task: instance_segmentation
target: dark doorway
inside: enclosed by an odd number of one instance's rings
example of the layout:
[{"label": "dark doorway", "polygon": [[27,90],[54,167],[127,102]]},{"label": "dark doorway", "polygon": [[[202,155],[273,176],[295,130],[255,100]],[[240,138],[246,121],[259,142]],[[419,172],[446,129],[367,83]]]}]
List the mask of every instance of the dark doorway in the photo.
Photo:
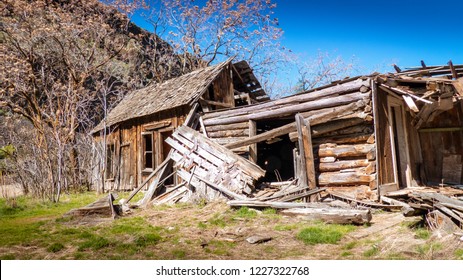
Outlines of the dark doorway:
[{"label": "dark doorway", "polygon": [[[263,180],[268,182],[285,181],[294,178],[294,171],[293,150],[295,147],[295,143],[291,142],[287,134],[264,142],[257,143],[257,164],[265,170],[266,170],[266,174]],[[257,123],[257,134],[262,133],[289,123],[291,121],[285,120],[273,120],[270,122],[265,122]]]}]

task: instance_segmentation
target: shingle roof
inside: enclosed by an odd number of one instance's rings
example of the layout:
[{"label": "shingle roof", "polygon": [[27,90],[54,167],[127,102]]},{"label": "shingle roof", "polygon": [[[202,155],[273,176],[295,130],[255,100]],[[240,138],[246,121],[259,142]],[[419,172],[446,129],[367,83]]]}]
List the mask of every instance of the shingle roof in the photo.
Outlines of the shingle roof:
[{"label": "shingle roof", "polygon": [[[106,123],[106,127],[128,120],[149,115],[166,110],[172,109],[184,105],[192,105],[206,91],[209,86],[226,65],[230,63],[232,59],[229,59],[219,64],[194,71],[176,78],[171,79],[159,84],[152,85],[129,93],[107,116]],[[101,121],[92,131],[92,134],[104,128],[104,121]]]}]

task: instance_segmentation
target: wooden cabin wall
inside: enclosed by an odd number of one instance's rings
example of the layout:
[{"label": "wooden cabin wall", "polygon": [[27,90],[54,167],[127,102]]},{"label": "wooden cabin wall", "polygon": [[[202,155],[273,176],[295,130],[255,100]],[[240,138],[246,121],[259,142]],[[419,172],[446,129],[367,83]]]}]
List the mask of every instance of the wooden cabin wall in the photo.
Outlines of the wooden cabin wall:
[{"label": "wooden cabin wall", "polygon": [[443,183],[463,184],[463,165],[462,161],[463,157],[463,101],[460,101],[450,110],[443,112],[430,122],[427,123],[418,130],[422,149],[422,154],[425,174],[428,184],[433,185]]},{"label": "wooden cabin wall", "polygon": [[[375,187],[376,165],[376,157],[370,80],[360,79],[325,88],[315,92],[302,94],[264,103],[237,108],[225,111],[207,113],[203,116],[208,136],[220,144],[227,145],[241,142],[255,134],[252,124],[256,123],[258,127],[265,123],[271,124],[280,123],[281,127],[277,125],[268,125],[272,128],[268,131],[259,131],[257,136],[264,133],[272,134],[270,138],[260,141],[269,141],[285,134],[289,136],[292,142],[297,142],[297,133],[295,123],[295,116],[298,112],[311,123],[313,148],[315,157],[315,166],[318,186],[341,187],[348,191],[367,190]],[[234,149],[246,157],[252,145],[243,145]]]},{"label": "wooden cabin wall", "polygon": [[[159,139],[159,134],[167,130],[172,130],[184,123],[185,118],[189,111],[189,106],[184,106],[179,108],[134,120],[130,120],[122,123],[113,131],[106,136],[106,145],[113,144],[115,148],[114,159],[114,165],[115,175],[111,178],[104,178],[104,190],[118,190],[118,191],[134,189],[140,184],[149,176],[151,172],[146,170],[142,170],[143,149],[142,144],[142,132],[154,131],[155,141]],[[94,184],[97,189],[102,189],[103,185],[101,175],[103,166],[100,160],[95,159],[94,177],[99,179],[94,179]],[[156,142],[155,146],[157,159],[154,168],[162,161],[157,150],[166,146],[161,143]],[[103,137],[98,134],[94,134],[94,141],[98,146],[103,147]]]}]

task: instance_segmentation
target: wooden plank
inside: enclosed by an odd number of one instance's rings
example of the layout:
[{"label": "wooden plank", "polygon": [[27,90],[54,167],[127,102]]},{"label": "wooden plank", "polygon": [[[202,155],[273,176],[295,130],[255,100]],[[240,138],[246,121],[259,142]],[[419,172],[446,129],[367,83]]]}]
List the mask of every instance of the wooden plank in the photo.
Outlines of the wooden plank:
[{"label": "wooden plank", "polygon": [[420,112],[419,111],[419,110],[412,98],[406,95],[402,95],[402,97],[407,105],[410,109],[411,110],[416,113]]},{"label": "wooden plank", "polygon": [[205,127],[201,116],[198,117],[200,118],[198,118],[201,129],[205,137],[208,138],[208,134],[207,131]]},{"label": "wooden plank", "polygon": [[296,126],[298,135],[298,145],[299,153],[301,156],[301,165],[300,176],[296,178],[298,178],[298,185],[303,188],[308,187],[308,177],[307,173],[306,156],[305,148],[303,141],[304,136],[302,130],[303,125],[304,127],[304,120],[300,114],[296,114],[295,118],[296,122]]},{"label": "wooden plank", "polygon": [[194,175],[197,179],[202,181],[208,185],[209,186],[223,193],[228,196],[233,198],[237,200],[243,200],[247,199],[246,197],[235,193],[231,191],[226,188],[219,185],[213,183],[201,177]]},{"label": "wooden plank", "polygon": [[[257,143],[252,143],[254,144],[250,144],[248,149],[249,155],[250,162],[257,163],[258,158],[257,157]],[[250,120],[249,123],[249,137],[252,137],[257,135],[257,125],[255,121]]]},{"label": "wooden plank", "polygon": [[153,199],[156,192],[160,184],[158,183],[167,175],[165,174],[169,168],[166,168],[172,163],[172,159],[170,157],[170,153],[169,155],[166,159],[166,164],[161,164],[162,166],[156,176],[154,177],[152,182],[149,187],[147,192],[146,192],[144,197],[137,204],[143,207],[146,207],[149,202]]},{"label": "wooden plank", "polygon": [[169,156],[165,161],[160,164],[147,178],[135,189],[131,192],[129,196],[126,200],[125,203],[128,203],[143,187],[167,164]]},{"label": "wooden plank", "polygon": [[188,139],[199,139],[199,145],[205,150],[215,154],[219,153],[219,157],[225,156],[238,164],[239,168],[246,172],[250,175],[256,180],[265,175],[265,171],[261,168],[255,164],[235,154],[228,149],[219,145],[204,137],[195,131],[187,127],[181,126],[175,132],[184,136]]}]

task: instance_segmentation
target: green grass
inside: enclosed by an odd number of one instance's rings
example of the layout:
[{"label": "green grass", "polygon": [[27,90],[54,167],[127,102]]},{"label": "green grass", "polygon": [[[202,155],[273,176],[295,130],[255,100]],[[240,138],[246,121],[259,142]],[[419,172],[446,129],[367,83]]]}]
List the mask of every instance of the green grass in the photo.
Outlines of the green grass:
[{"label": "green grass", "polygon": [[443,248],[443,246],[441,243],[433,242],[431,243],[429,243],[417,246],[416,249],[416,250],[421,257],[426,259],[434,257],[433,256],[433,254],[437,252]]},{"label": "green grass", "polygon": [[241,207],[236,211],[235,212],[235,217],[248,219],[252,219],[256,217],[257,216],[257,212],[253,210],[248,208],[249,207]]},{"label": "green grass", "polygon": [[355,230],[355,226],[351,225],[323,224],[316,224],[316,225],[304,228],[297,235],[297,239],[302,240],[306,245],[323,244],[337,244],[338,241],[341,240],[344,235],[351,231]]},{"label": "green grass", "polygon": [[351,250],[352,249],[358,245],[358,242],[356,241],[352,241],[348,243],[343,246],[343,249],[347,250]]},{"label": "green grass", "polygon": [[375,244],[373,245],[367,250],[363,253],[363,256],[367,258],[369,258],[377,255],[380,251],[378,245]]},{"label": "green grass", "polygon": [[277,225],[273,228],[277,231],[291,231],[299,227],[297,226],[299,225],[293,224],[279,224],[281,225]]},{"label": "green grass", "polygon": [[229,255],[229,251],[230,249],[235,247],[237,245],[236,244],[232,242],[216,240],[212,240],[204,250],[208,253],[221,256]]},{"label": "green grass", "polygon": [[266,208],[261,212],[265,215],[273,215],[277,214],[277,213],[276,209],[272,208]]},{"label": "green grass", "polygon": [[455,250],[454,254],[457,259],[462,260],[463,260],[463,249],[458,249],[456,250]]},{"label": "green grass", "polygon": [[60,251],[66,247],[62,244],[60,243],[54,243],[50,245],[47,249],[48,253],[49,252],[55,253]]},{"label": "green grass", "polygon": [[208,223],[211,225],[216,226],[222,228],[224,228],[227,224],[227,220],[226,222],[224,218],[221,214],[217,213],[212,217],[212,218],[208,220]]},{"label": "green grass", "polygon": [[424,228],[419,228],[415,230],[415,235],[417,238],[426,240],[430,238],[431,234],[432,233],[428,230]]},{"label": "green grass", "polygon": [[179,249],[175,249],[171,252],[174,260],[175,259],[185,259],[186,256],[186,252],[183,250]]},{"label": "green grass", "polygon": [[[0,247],[6,248],[14,246],[33,246],[44,249],[48,252],[53,253],[61,252],[66,248],[76,248],[77,252],[62,256],[62,258],[83,259],[95,258],[110,259],[117,259],[135,255],[143,248],[156,245],[163,240],[162,234],[167,230],[161,227],[154,227],[142,217],[125,217],[106,223],[102,223],[92,226],[73,223],[73,217],[63,217],[62,215],[71,209],[84,206],[96,200],[102,196],[97,196],[93,193],[86,193],[82,194],[63,195],[61,202],[57,203],[46,202],[26,197],[17,197],[17,207],[9,207],[4,199],[0,199],[0,241]],[[14,258],[40,258],[40,255],[33,255],[29,257],[19,252]],[[12,257],[5,254],[4,259]]]}]

